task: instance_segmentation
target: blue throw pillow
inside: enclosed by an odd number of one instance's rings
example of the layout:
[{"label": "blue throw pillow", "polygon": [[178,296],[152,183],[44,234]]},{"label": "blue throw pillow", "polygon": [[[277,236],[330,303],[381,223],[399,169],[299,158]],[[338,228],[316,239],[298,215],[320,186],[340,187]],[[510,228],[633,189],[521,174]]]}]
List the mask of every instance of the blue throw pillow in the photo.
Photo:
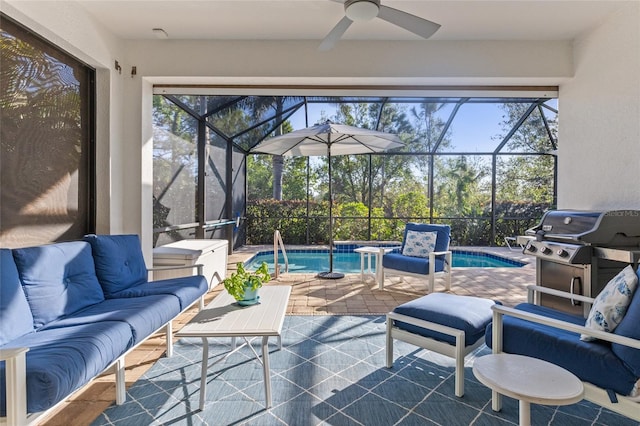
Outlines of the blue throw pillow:
[{"label": "blue throw pillow", "polygon": [[33,317],[21,284],[18,272],[10,249],[0,249],[0,346],[1,346],[19,337],[34,331],[33,322]]},{"label": "blue throw pillow", "polygon": [[13,255],[20,277],[25,295],[33,316],[33,325],[37,329],[55,320],[73,313],[104,300],[104,295],[97,278],[90,246],[85,242],[77,241],[17,249],[13,249]]},{"label": "blue throw pillow", "polygon": [[93,235],[85,235],[84,240],[91,244],[98,279],[106,297],[110,297],[114,294],[134,286],[147,282],[148,274],[141,248],[139,237],[135,234],[123,235]]}]

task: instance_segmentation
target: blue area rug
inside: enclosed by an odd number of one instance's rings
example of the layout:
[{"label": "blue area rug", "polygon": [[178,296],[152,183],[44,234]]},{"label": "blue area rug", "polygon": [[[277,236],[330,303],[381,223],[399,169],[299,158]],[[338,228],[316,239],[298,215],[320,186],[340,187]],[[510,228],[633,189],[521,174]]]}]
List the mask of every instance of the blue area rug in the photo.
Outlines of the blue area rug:
[{"label": "blue area rug", "polygon": [[[124,405],[109,407],[92,425],[281,425],[301,426],[314,425],[479,425],[512,425],[518,423],[518,405],[516,400],[505,397],[502,412],[496,413],[491,410],[491,392],[474,378],[470,367],[475,357],[491,353],[484,345],[467,358],[464,398],[454,396],[454,364],[452,359],[400,342],[394,345],[394,368],[385,368],[385,316],[286,316],[282,335],[283,349],[277,350],[275,337],[270,347],[273,407],[266,410],[262,367],[248,348],[244,348],[209,369],[205,410],[199,411],[199,395],[202,348],[200,339],[183,339],[175,344],[175,355],[171,358],[162,358],[128,390],[127,401]],[[637,425],[626,418],[585,401],[571,406],[557,407],[532,405],[532,425]],[[230,339],[210,339],[210,364],[219,359],[230,349]]]}]

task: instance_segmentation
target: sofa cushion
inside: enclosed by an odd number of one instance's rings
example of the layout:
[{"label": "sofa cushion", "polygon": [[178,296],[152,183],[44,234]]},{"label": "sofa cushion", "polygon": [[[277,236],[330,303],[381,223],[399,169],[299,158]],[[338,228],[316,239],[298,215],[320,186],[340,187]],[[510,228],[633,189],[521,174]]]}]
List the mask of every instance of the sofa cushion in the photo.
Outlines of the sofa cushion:
[{"label": "sofa cushion", "polygon": [[[585,323],[585,327],[595,330],[610,332],[614,331],[623,318],[626,312],[638,283],[638,278],[630,265],[628,265],[610,281],[595,299]],[[588,341],[596,340],[596,338],[582,333],[581,340]]]},{"label": "sofa cushion", "polygon": [[[28,412],[36,412],[46,410],[67,397],[74,391],[102,372],[108,366],[132,346],[132,338],[129,326],[125,322],[113,321],[40,331],[26,335],[4,347],[9,348],[26,346],[30,348],[26,355],[26,368],[27,408]],[[6,416],[6,392],[0,392],[0,415]],[[0,386],[5,389],[6,378],[5,363],[0,361]]]},{"label": "sofa cushion", "polygon": [[148,278],[147,271],[142,252],[139,237],[133,234],[129,235],[98,235],[92,234],[84,236],[84,240],[90,243],[93,251],[98,279],[107,297],[120,291],[146,282]]},{"label": "sofa cushion", "polygon": [[179,299],[181,312],[196,301],[201,296],[208,291],[208,285],[205,276],[190,276],[149,282],[137,285],[111,295],[110,298],[126,298],[147,296],[154,295],[174,295]]},{"label": "sofa cushion", "polygon": [[56,319],[69,315],[86,307],[104,301],[104,295],[96,277],[94,264],[90,246],[87,242],[76,241],[18,249],[12,251],[26,297],[32,313],[34,327],[37,329]]},{"label": "sofa cushion", "polygon": [[[628,307],[624,317],[613,333],[618,335],[640,340],[640,295],[639,284]],[[612,346],[613,351],[637,377],[640,377],[640,349],[631,348],[620,344],[613,343]],[[640,281],[640,266],[635,273]]]},{"label": "sofa cushion", "polygon": [[437,237],[437,232],[421,232],[409,230],[405,234],[405,240],[402,249],[402,254],[406,256],[411,256],[425,258],[429,257],[429,254],[434,251]]},{"label": "sofa cushion", "polygon": [[173,295],[155,295],[125,299],[108,299],[98,304],[91,306],[62,319],[50,323],[41,330],[74,326],[109,321],[122,321],[130,325],[134,345],[139,343],[154,333],[161,327],[180,313],[180,303],[177,297]]},{"label": "sofa cushion", "polygon": [[0,346],[14,339],[23,335],[34,331],[33,322],[33,317],[20,281],[18,272],[10,249],[0,249]]},{"label": "sofa cushion", "polygon": [[[622,395],[628,395],[632,390],[637,378],[612,351],[610,345],[606,342],[601,341],[587,342],[580,340],[579,334],[505,315],[503,319],[503,352],[529,356],[541,359],[563,367],[581,379],[602,388],[612,390]],[[577,315],[573,315],[533,304],[524,303],[516,306],[516,309],[580,325],[584,325],[584,317]],[[485,342],[490,348],[492,344],[492,328],[489,324],[485,338]]]},{"label": "sofa cushion", "polygon": [[[415,318],[451,327],[465,332],[465,347],[473,344],[484,335],[486,326],[492,321],[492,312],[491,307],[496,303],[492,300],[467,296],[461,296],[443,293],[433,293],[405,303],[395,308],[393,312]],[[395,326],[410,332],[442,341],[455,345],[455,337],[399,321],[395,321]]]}]

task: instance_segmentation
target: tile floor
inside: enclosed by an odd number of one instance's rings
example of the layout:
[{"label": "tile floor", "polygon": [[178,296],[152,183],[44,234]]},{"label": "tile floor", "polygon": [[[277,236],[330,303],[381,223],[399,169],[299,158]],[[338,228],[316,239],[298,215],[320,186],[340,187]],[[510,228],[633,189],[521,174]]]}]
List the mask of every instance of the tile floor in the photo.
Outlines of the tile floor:
[{"label": "tile floor", "polygon": [[[310,274],[285,274],[266,285],[276,285],[291,284],[292,290],[287,313],[302,315],[377,314],[384,314],[398,305],[427,293],[427,281],[408,277],[398,282],[398,277],[388,277],[383,290],[379,290],[372,276],[366,277],[364,283],[360,279],[360,274],[350,274],[339,280],[321,280]],[[512,306],[526,299],[526,286],[535,283],[535,259],[516,250],[511,251],[505,248],[485,248],[481,250],[525,261],[530,263],[522,268],[457,268],[453,270],[451,292],[455,294],[492,298],[508,306]],[[87,426],[116,399],[113,374],[105,374],[89,384],[40,424],[46,426]],[[128,388],[164,354],[164,334],[159,334],[147,340],[126,358],[126,379]],[[229,271],[233,270],[237,262],[245,260],[262,247],[243,247],[229,257]],[[198,310],[195,306],[174,321],[174,330],[178,330],[192,318]],[[224,288],[220,284],[206,296],[207,303]],[[442,291],[442,286],[436,278],[436,291]]]}]

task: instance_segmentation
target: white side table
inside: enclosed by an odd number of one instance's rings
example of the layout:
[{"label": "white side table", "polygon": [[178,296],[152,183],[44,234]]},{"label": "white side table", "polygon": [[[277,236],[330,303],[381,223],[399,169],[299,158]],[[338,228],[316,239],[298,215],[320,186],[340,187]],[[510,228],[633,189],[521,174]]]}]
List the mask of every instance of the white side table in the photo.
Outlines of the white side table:
[{"label": "white side table", "polygon": [[535,358],[519,355],[500,353],[480,357],[475,360],[472,371],[479,381],[494,391],[519,400],[519,425],[524,426],[530,426],[530,403],[546,405],[568,405],[576,403],[583,399],[584,390],[582,382],[572,373],[554,364]]},{"label": "white side table", "polygon": [[382,259],[380,255],[383,250],[385,254],[391,252],[393,248],[365,246],[354,249],[354,252],[360,253],[361,269],[361,281],[364,281],[364,275],[365,255],[367,256],[368,266],[368,274],[373,274],[371,264],[372,266],[372,260],[371,258],[373,255],[376,269],[374,277],[376,281],[379,285],[380,279],[380,273],[382,266]]},{"label": "white side table", "polygon": [[[270,408],[272,404],[268,338],[275,335],[278,339],[278,348],[282,349],[281,333],[291,288],[290,286],[266,286],[260,289],[260,303],[245,307],[239,306],[235,301],[225,290],[217,296],[186,325],[175,335],[179,337],[201,337],[203,347],[199,406],[202,411],[205,405],[205,401],[208,367],[208,337],[232,337],[232,349],[227,356],[245,346],[249,347],[257,359],[263,366],[266,408]],[[261,337],[262,357],[254,350],[248,337]],[[238,336],[245,340],[245,344],[236,347],[235,340]],[[214,364],[227,358],[223,357],[214,362]]]}]

